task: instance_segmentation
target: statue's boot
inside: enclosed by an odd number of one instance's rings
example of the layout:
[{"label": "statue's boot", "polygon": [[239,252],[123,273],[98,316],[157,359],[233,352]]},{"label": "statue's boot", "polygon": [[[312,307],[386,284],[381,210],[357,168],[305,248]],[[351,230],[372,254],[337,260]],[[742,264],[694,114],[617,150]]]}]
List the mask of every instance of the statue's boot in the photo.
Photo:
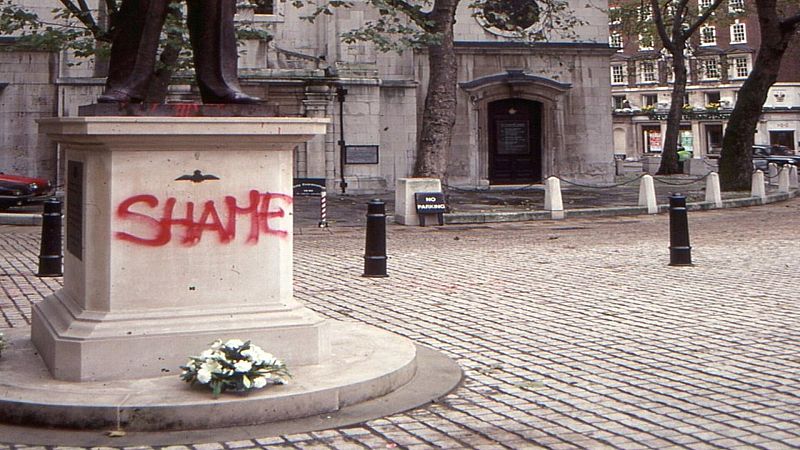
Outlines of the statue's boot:
[{"label": "statue's boot", "polygon": [[260,99],[243,93],[238,81],[238,61],[237,46],[234,26],[235,0],[187,0],[188,12],[187,23],[192,43],[196,76],[203,103],[219,103],[250,104],[257,103]]},{"label": "statue's boot", "polygon": [[117,30],[112,43],[108,77],[104,93],[97,98],[99,103],[114,103],[141,102],[145,99],[149,82],[154,70],[160,35],[166,16],[169,0],[126,0],[122,2],[119,16],[116,20]]}]

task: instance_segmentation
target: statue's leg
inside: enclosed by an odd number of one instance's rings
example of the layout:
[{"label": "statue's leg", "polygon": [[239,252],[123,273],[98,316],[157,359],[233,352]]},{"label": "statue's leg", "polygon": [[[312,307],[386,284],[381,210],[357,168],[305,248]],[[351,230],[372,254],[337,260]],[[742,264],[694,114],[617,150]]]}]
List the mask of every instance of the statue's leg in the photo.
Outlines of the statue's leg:
[{"label": "statue's leg", "polygon": [[140,102],[145,98],[149,81],[154,71],[160,33],[166,16],[169,0],[123,0],[117,21],[117,32],[112,43],[109,71],[105,92],[98,98],[98,102]]},{"label": "statue's leg", "polygon": [[242,93],[238,80],[238,58],[234,22],[236,0],[187,0],[188,8],[187,22],[193,49],[196,76],[203,103],[238,103],[242,104],[255,103],[260,99]]}]

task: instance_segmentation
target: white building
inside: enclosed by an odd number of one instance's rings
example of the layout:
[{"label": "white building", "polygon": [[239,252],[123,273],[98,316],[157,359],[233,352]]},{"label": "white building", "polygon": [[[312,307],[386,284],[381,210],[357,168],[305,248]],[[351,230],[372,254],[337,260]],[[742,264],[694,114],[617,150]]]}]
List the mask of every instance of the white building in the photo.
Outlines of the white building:
[{"label": "white building", "polygon": [[[556,175],[569,179],[607,181],[613,176],[611,105],[608,33],[605,1],[571,0],[570,5],[583,24],[563,35],[553,31],[546,43],[524,43],[476,17],[463,1],[457,13],[456,46],[459,62],[457,119],[446,183],[454,186],[475,187],[496,184],[525,184],[541,182],[545,176]],[[299,178],[325,178],[330,190],[338,187],[342,169],[350,192],[374,192],[394,188],[395,179],[412,175],[417,135],[428,75],[427,57],[423,52],[379,53],[372,44],[343,44],[337,35],[359,26],[378,13],[365,6],[338,10],[311,23],[300,18],[307,13],[282,0],[261,2],[260,8],[243,7],[236,20],[267,29],[275,38],[269,42],[245,41],[239,69],[244,90],[272,104],[279,115],[331,116],[333,120],[327,135],[297,149],[295,175]],[[59,170],[56,150],[37,133],[35,121],[38,117],[75,115],[79,105],[92,103],[102,88],[103,78],[95,77],[92,62],[73,67],[74,60],[66,55],[28,51],[0,51],[0,85],[8,83],[0,93],[0,163],[5,171],[56,177]],[[188,84],[173,86],[169,101],[196,99]],[[53,0],[27,0],[44,14],[59,4]],[[336,93],[337,87],[348,90],[340,106]],[[344,137],[347,158],[340,158],[339,141]],[[5,38],[0,44],[13,48],[14,38]]]}]

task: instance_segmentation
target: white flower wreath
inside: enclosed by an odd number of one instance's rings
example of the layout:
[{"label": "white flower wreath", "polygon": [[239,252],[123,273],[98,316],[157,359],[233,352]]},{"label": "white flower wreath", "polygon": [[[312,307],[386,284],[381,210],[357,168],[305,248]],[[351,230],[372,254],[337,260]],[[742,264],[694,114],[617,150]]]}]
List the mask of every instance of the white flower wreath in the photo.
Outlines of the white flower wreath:
[{"label": "white flower wreath", "polygon": [[205,350],[198,356],[191,357],[185,366],[181,366],[182,372],[181,379],[192,384],[198,383],[208,385],[216,396],[225,391],[244,392],[276,384],[286,384],[291,376],[284,363],[254,344],[236,339],[230,339],[223,344],[221,340],[216,340],[209,349]]}]

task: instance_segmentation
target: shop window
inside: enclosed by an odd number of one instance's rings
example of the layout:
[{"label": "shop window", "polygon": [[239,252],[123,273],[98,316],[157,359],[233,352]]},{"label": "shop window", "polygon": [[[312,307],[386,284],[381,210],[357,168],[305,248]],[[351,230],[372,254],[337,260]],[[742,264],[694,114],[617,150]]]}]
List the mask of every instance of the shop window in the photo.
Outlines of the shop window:
[{"label": "shop window", "polygon": [[770,140],[770,144],[776,146],[782,146],[787,148],[792,151],[795,150],[794,130],[769,130]]},{"label": "shop window", "polygon": [[656,126],[646,126],[642,128],[643,134],[644,153],[662,153],[662,140],[661,131],[660,127]]},{"label": "shop window", "polygon": [[706,134],[707,152],[713,155],[717,155],[721,153],[722,145],[723,133],[722,124],[706,124],[705,127]]}]

